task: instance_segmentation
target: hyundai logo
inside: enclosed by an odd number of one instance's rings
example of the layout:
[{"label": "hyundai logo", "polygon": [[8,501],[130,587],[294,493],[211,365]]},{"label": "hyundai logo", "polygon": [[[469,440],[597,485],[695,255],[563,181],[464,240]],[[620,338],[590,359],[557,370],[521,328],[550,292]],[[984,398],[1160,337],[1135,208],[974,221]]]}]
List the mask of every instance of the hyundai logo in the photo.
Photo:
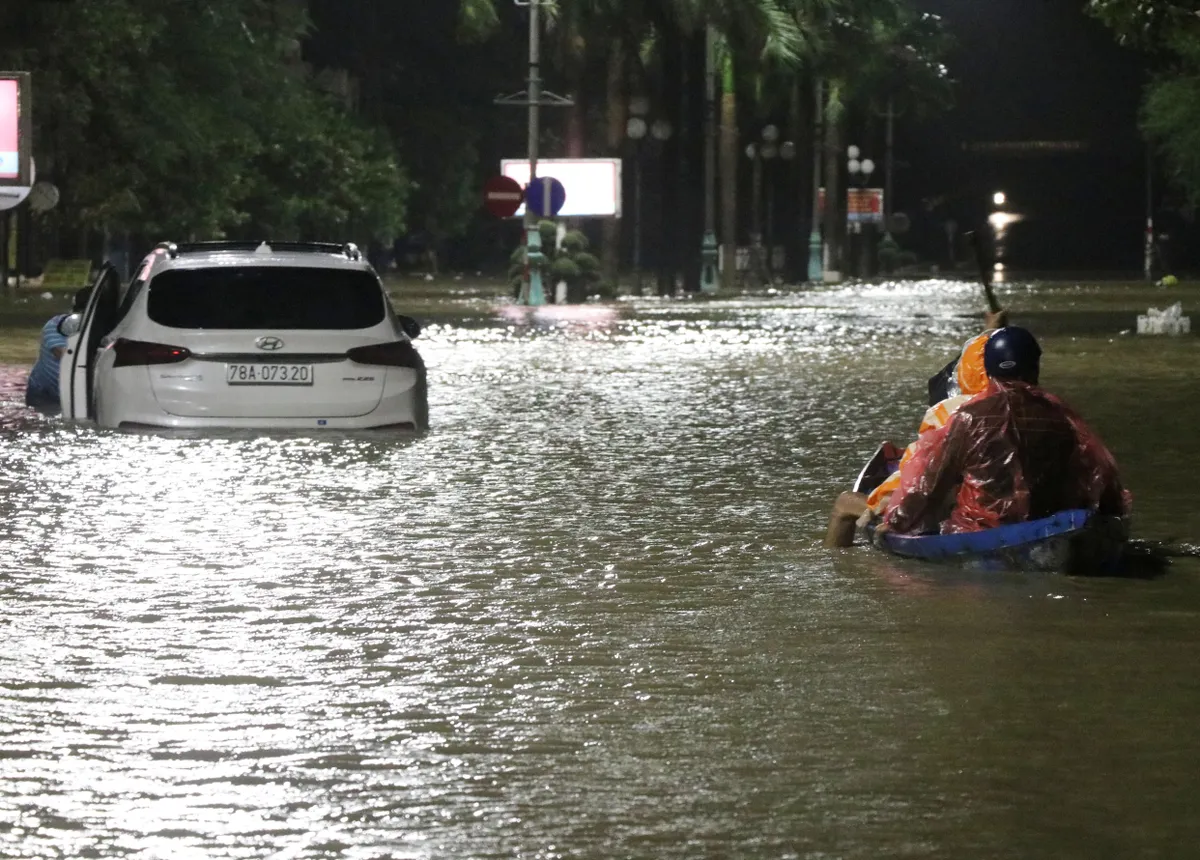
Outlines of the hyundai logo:
[{"label": "hyundai logo", "polygon": [[280,349],[284,346],[284,342],[279,337],[271,336],[264,336],[258,338],[255,342],[256,347],[261,350],[271,351],[275,351]]}]

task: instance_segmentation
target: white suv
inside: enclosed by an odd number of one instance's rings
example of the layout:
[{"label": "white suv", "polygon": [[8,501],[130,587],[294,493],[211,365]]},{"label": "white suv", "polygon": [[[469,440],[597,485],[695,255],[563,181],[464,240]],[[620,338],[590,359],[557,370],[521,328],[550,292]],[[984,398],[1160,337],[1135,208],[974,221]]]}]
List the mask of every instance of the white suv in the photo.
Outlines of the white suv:
[{"label": "white suv", "polygon": [[61,411],[67,419],[94,420],[102,427],[345,429],[382,428],[425,430],[428,418],[425,367],[411,340],[420,332],[415,320],[395,314],[376,273],[353,245],[273,242],[211,242],[187,244],[162,243],[144,260],[131,283],[124,285],[111,265],[102,269],[62,360],[60,380]]}]

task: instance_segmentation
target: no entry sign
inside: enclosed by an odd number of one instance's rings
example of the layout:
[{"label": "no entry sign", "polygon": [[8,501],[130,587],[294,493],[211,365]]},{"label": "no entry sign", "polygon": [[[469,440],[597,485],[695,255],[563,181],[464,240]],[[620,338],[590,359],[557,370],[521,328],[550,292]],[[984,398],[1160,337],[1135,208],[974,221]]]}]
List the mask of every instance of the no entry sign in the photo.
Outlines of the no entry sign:
[{"label": "no entry sign", "polygon": [[523,190],[518,182],[506,176],[501,175],[489,179],[485,185],[484,194],[485,206],[492,215],[502,218],[512,216],[521,205],[524,199],[524,194]]}]

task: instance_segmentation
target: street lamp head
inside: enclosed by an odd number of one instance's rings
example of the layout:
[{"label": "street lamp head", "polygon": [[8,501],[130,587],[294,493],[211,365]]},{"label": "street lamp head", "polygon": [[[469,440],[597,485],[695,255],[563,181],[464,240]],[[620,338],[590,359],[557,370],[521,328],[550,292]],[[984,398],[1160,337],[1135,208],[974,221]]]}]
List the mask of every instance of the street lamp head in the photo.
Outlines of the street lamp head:
[{"label": "street lamp head", "polygon": [[778,147],[773,143],[768,143],[762,147],[762,157],[767,160],[774,159],[778,154]]},{"label": "street lamp head", "polygon": [[850,145],[847,149],[847,155],[848,159],[853,160],[858,160],[860,153],[860,148],[856,145]]},{"label": "street lamp head", "polygon": [[775,125],[769,124],[763,128],[762,133],[763,140],[769,143],[775,142],[779,136],[779,130]]},{"label": "street lamp head", "polygon": [[752,142],[745,147],[745,153],[748,158],[753,159],[758,156],[758,149],[755,143]]},{"label": "street lamp head", "polygon": [[780,157],[785,161],[793,159],[796,154],[796,145],[791,141],[785,141],[780,147]]},{"label": "street lamp head", "polygon": [[1006,197],[1005,193],[1001,191],[998,191],[993,194],[993,204],[997,206],[1001,206],[1005,205],[1006,201]]},{"label": "street lamp head", "polygon": [[850,174],[858,174],[862,168],[862,165],[857,158],[851,157],[847,164],[847,168]]},{"label": "street lamp head", "polygon": [[666,119],[659,119],[654,121],[651,127],[651,134],[657,141],[666,141],[672,136],[673,130],[671,125]]},{"label": "street lamp head", "polygon": [[644,138],[647,132],[647,124],[644,119],[638,116],[633,116],[628,119],[626,129],[627,136],[634,140],[640,140]]},{"label": "street lamp head", "polygon": [[643,117],[649,113],[650,107],[649,99],[644,96],[634,96],[630,98],[628,107],[629,113],[637,117]]},{"label": "street lamp head", "polygon": [[863,159],[861,163],[861,169],[863,174],[869,177],[871,173],[873,173],[875,166],[874,162],[870,159]]}]

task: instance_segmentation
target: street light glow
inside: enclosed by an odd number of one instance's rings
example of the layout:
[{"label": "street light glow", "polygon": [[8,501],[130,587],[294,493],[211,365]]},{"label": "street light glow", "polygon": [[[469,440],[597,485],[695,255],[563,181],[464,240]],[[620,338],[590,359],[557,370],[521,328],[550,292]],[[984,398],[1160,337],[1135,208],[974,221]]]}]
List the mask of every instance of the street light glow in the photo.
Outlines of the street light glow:
[{"label": "street light glow", "polygon": [[1006,195],[1003,191],[998,191],[993,194],[993,201],[994,205],[999,206],[1005,205],[1006,201]]}]

